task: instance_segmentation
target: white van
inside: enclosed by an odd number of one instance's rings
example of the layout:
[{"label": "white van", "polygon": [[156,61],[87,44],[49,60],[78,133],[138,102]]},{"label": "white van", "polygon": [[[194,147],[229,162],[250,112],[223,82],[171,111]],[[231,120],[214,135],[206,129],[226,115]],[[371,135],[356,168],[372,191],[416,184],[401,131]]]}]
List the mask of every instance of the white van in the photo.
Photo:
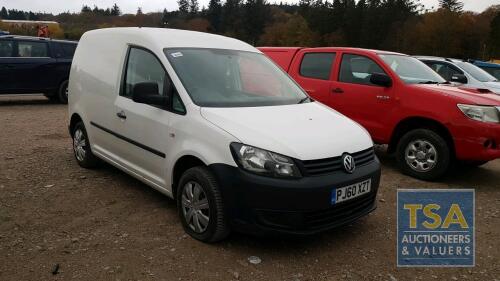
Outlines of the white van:
[{"label": "white van", "polygon": [[177,201],[181,220],[185,231],[193,237],[207,243],[223,239],[233,230],[255,233],[311,234],[350,222],[375,210],[380,176],[380,164],[374,153],[371,137],[361,126],[333,110],[313,100],[277,66],[258,50],[243,42],[222,36],[181,30],[146,28],[113,28],[91,31],[84,34],[77,48],[71,70],[69,86],[69,128],[73,141],[76,160],[82,167],[93,168],[102,160],[115,166]]}]

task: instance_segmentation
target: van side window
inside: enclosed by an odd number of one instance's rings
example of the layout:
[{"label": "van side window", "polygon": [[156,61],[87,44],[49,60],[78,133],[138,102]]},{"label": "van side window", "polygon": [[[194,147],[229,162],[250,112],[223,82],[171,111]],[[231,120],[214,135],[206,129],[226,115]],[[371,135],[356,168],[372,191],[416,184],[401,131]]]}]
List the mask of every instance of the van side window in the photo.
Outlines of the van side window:
[{"label": "van side window", "polygon": [[304,56],[300,66],[300,76],[306,77],[325,80],[329,79],[332,67],[332,63],[334,62],[336,54],[334,53],[306,53]]},{"label": "van side window", "polygon": [[130,47],[125,76],[125,83],[122,95],[126,97],[132,97],[132,91],[135,84],[145,82],[157,82],[159,91],[158,95],[164,95],[170,85],[170,81],[160,61],[150,52],[140,48]]},{"label": "van side window", "polygon": [[186,113],[186,110],[180,98],[180,97],[176,91],[172,99],[172,110],[175,112],[183,114]]},{"label": "van side window", "polygon": [[9,41],[4,40],[0,41],[0,57],[12,57],[14,48],[13,47],[13,41]]},{"label": "van side window", "polygon": [[147,82],[156,82],[159,90],[158,95],[165,95],[171,86],[174,90],[170,102],[171,111],[182,114],[186,113],[186,110],[179,95],[162,64],[154,54],[147,50],[135,47],[130,47],[126,66],[123,89],[119,95],[131,98],[134,85],[138,83]]},{"label": "van side window", "polygon": [[18,42],[18,57],[49,57],[48,52],[48,47],[46,42],[26,41],[22,41]]},{"label": "van side window", "polygon": [[370,82],[371,75],[375,73],[386,74],[385,72],[376,62],[369,58],[364,56],[351,54],[344,54],[342,58],[339,79],[340,82],[368,85],[375,85]]}]

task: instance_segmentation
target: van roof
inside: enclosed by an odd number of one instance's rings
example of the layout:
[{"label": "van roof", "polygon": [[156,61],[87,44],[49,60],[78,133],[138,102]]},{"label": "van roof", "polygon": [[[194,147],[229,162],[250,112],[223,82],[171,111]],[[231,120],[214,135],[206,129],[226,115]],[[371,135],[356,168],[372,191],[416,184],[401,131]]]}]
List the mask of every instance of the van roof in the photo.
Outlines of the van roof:
[{"label": "van roof", "polygon": [[200,32],[175,29],[140,27],[120,27],[118,28],[107,28],[94,30],[86,32],[83,36],[102,35],[119,35],[134,38],[133,42],[139,39],[146,44],[153,44],[160,49],[167,48],[203,48],[224,49],[239,50],[253,52],[260,52],[250,45],[239,40],[223,36]]}]

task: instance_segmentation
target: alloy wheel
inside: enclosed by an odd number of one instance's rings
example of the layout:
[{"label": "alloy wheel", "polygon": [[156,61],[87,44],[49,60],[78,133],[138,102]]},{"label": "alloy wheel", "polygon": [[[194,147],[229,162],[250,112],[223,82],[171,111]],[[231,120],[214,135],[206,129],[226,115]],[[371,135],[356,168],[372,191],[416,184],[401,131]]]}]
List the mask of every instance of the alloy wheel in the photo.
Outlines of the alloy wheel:
[{"label": "alloy wheel", "polygon": [[86,152],[85,147],[86,149],[86,140],[83,131],[79,128],[75,131],[73,139],[73,143],[75,155],[78,161],[83,161],[85,160]]},{"label": "alloy wheel", "polygon": [[413,141],[409,143],[405,151],[405,159],[407,164],[414,170],[418,172],[426,172],[433,169],[437,162],[438,158],[438,154],[436,149],[434,145],[428,141],[420,139]]},{"label": "alloy wheel", "polygon": [[207,228],[209,224],[210,218],[210,210],[207,196],[203,189],[199,183],[193,181],[189,181],[183,187],[181,200],[183,217],[186,223],[194,232],[199,233],[203,233]]}]

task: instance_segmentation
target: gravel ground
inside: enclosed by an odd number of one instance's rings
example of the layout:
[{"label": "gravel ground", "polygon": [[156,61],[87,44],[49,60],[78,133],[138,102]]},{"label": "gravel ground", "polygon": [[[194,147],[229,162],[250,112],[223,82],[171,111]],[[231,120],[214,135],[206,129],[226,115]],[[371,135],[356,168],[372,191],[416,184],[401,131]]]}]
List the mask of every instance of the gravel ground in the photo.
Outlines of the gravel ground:
[{"label": "gravel ground", "polygon": [[[67,106],[49,103],[44,97],[0,97],[0,280],[275,280],[500,280],[500,160],[491,162],[483,167],[456,171],[438,183],[423,182],[402,175],[396,170],[394,160],[379,152],[383,167],[378,206],[375,212],[351,225],[315,236],[299,239],[259,238],[238,234],[231,235],[227,241],[213,245],[202,244],[186,236],[177,217],[176,207],[173,201],[113,167],[107,166],[92,171],[81,169],[73,159],[70,140],[67,130]],[[476,188],[476,266],[472,268],[396,268],[396,188],[452,188],[471,187]],[[248,263],[249,256],[258,256],[262,261],[256,265]],[[58,274],[53,275],[56,266]]]}]

